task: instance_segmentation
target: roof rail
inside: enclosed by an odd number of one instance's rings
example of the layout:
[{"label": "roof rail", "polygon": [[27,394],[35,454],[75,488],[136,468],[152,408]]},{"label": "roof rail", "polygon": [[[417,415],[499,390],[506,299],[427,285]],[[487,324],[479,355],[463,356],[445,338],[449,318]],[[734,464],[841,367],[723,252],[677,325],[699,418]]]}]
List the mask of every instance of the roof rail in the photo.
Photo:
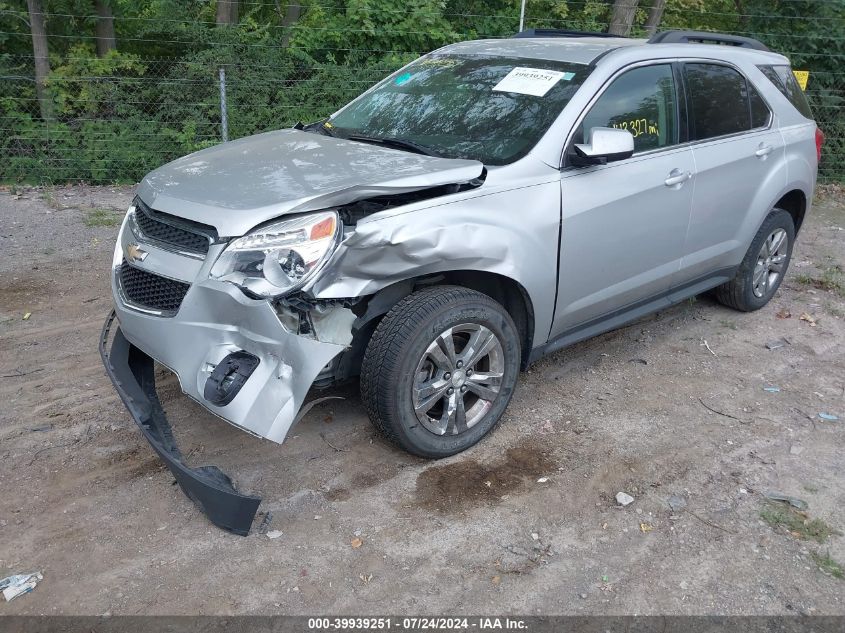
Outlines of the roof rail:
[{"label": "roof rail", "polygon": [[764,51],[771,50],[761,42],[755,39],[751,38],[727,34],[699,31],[669,30],[657,33],[648,40],[648,44],[665,43],[709,43],[754,49]]},{"label": "roof rail", "polygon": [[531,38],[556,37],[567,38],[592,37],[617,38],[622,36],[599,32],[578,31],[546,28],[534,28],[524,30],[511,36],[511,38]]}]

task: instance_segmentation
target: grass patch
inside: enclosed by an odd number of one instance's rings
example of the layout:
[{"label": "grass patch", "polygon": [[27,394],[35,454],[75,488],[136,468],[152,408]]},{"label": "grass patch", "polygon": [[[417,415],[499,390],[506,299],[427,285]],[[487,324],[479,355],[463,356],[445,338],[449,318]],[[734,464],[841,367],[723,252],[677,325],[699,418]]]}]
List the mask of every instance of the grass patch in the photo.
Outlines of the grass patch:
[{"label": "grass patch", "polygon": [[811,552],[811,556],[814,561],[822,572],[838,579],[845,579],[845,571],[839,563],[830,557],[829,553],[821,554],[815,552]]},{"label": "grass patch", "polygon": [[828,302],[825,305],[825,310],[831,315],[838,318],[842,318],[845,317],[845,311],[832,304]]},{"label": "grass patch", "polygon": [[736,322],[729,320],[725,319],[721,319],[723,320],[720,320],[720,324],[725,328],[733,330],[738,330]]},{"label": "grass patch", "polygon": [[121,221],[121,217],[112,210],[104,208],[93,208],[86,212],[84,221],[85,225],[90,228],[97,227],[114,227],[119,225]]},{"label": "grass patch", "polygon": [[820,276],[816,277],[805,274],[798,275],[795,280],[800,284],[835,293],[842,297],[845,297],[845,275],[841,266],[837,264],[824,268]]},{"label": "grass patch", "polygon": [[771,507],[761,511],[760,517],[776,531],[785,531],[797,538],[804,540],[814,540],[821,543],[832,535],[842,535],[839,531],[829,525],[821,519],[810,519],[807,514],[790,508]]}]

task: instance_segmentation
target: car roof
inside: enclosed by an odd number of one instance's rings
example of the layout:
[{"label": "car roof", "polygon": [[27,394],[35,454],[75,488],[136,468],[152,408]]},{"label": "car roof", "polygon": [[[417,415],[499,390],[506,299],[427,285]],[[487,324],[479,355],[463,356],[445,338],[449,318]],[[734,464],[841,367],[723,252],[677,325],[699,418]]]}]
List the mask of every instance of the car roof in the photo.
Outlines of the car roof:
[{"label": "car roof", "polygon": [[437,50],[438,54],[458,54],[535,59],[588,65],[609,53],[628,61],[636,57],[648,58],[675,57],[702,57],[729,60],[743,58],[752,63],[789,63],[784,56],[772,52],[736,47],[702,43],[650,43],[644,39],[616,37],[527,37],[523,38],[491,39],[466,41],[448,45]]}]

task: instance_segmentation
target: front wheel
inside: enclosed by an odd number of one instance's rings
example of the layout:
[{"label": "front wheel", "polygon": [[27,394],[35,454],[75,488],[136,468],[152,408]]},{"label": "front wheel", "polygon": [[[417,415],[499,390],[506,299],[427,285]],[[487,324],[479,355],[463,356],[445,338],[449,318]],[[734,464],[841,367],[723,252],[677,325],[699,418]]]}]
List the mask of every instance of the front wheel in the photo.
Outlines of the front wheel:
[{"label": "front wheel", "polygon": [[361,370],[361,395],[369,416],[374,425],[386,438],[409,452],[423,457],[438,458],[456,454],[475,444],[495,426],[511,399],[519,368],[520,346],[516,327],[506,310],[489,296],[462,287],[440,286],[415,292],[397,303],[378,325],[366,350]]},{"label": "front wheel", "polygon": [[722,304],[746,312],[760,309],[768,303],[779,287],[787,270],[791,257],[795,235],[793,219],[787,211],[775,207],[766,218],[751,244],[733,279],[715,289],[715,297]]}]

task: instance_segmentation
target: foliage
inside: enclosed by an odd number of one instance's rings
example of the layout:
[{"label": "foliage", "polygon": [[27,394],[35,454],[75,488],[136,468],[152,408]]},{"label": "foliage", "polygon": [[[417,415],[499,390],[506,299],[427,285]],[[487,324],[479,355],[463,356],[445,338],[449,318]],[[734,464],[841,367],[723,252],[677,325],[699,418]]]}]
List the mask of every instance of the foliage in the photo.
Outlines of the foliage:
[{"label": "foliage", "polygon": [[830,556],[829,552],[822,554],[815,552],[811,552],[811,558],[821,571],[826,574],[840,580],[845,579],[845,570],[842,565],[841,565]]},{"label": "foliage", "polygon": [[760,516],[773,530],[786,533],[803,540],[814,540],[820,543],[825,542],[830,536],[841,535],[841,532],[831,526],[821,519],[811,519],[804,513],[791,508],[777,507],[773,506],[761,511]]},{"label": "foliage", "polygon": [[[237,26],[215,26],[215,0],[110,0],[119,50],[97,58],[93,38],[96,19],[93,0],[44,0],[49,39],[51,70],[47,87],[57,119],[48,123],[39,119],[26,3],[21,0],[0,0],[0,156],[0,180],[57,182],[80,179],[94,182],[135,181],[148,171],[173,158],[221,141],[219,71],[225,69],[229,139],[325,117],[379,79],[420,54],[460,39],[509,36],[518,29],[520,0],[301,0],[302,14],[291,26],[284,22],[290,0],[242,2]],[[794,67],[810,70],[808,96],[827,139],[822,174],[842,179],[845,170],[838,164],[845,153],[845,106],[838,64],[845,56],[845,0],[668,0],[661,27],[720,31],[751,35],[791,57]],[[525,26],[605,31],[612,7],[612,0],[527,0]],[[640,0],[632,35],[642,36],[651,0]]]}]

